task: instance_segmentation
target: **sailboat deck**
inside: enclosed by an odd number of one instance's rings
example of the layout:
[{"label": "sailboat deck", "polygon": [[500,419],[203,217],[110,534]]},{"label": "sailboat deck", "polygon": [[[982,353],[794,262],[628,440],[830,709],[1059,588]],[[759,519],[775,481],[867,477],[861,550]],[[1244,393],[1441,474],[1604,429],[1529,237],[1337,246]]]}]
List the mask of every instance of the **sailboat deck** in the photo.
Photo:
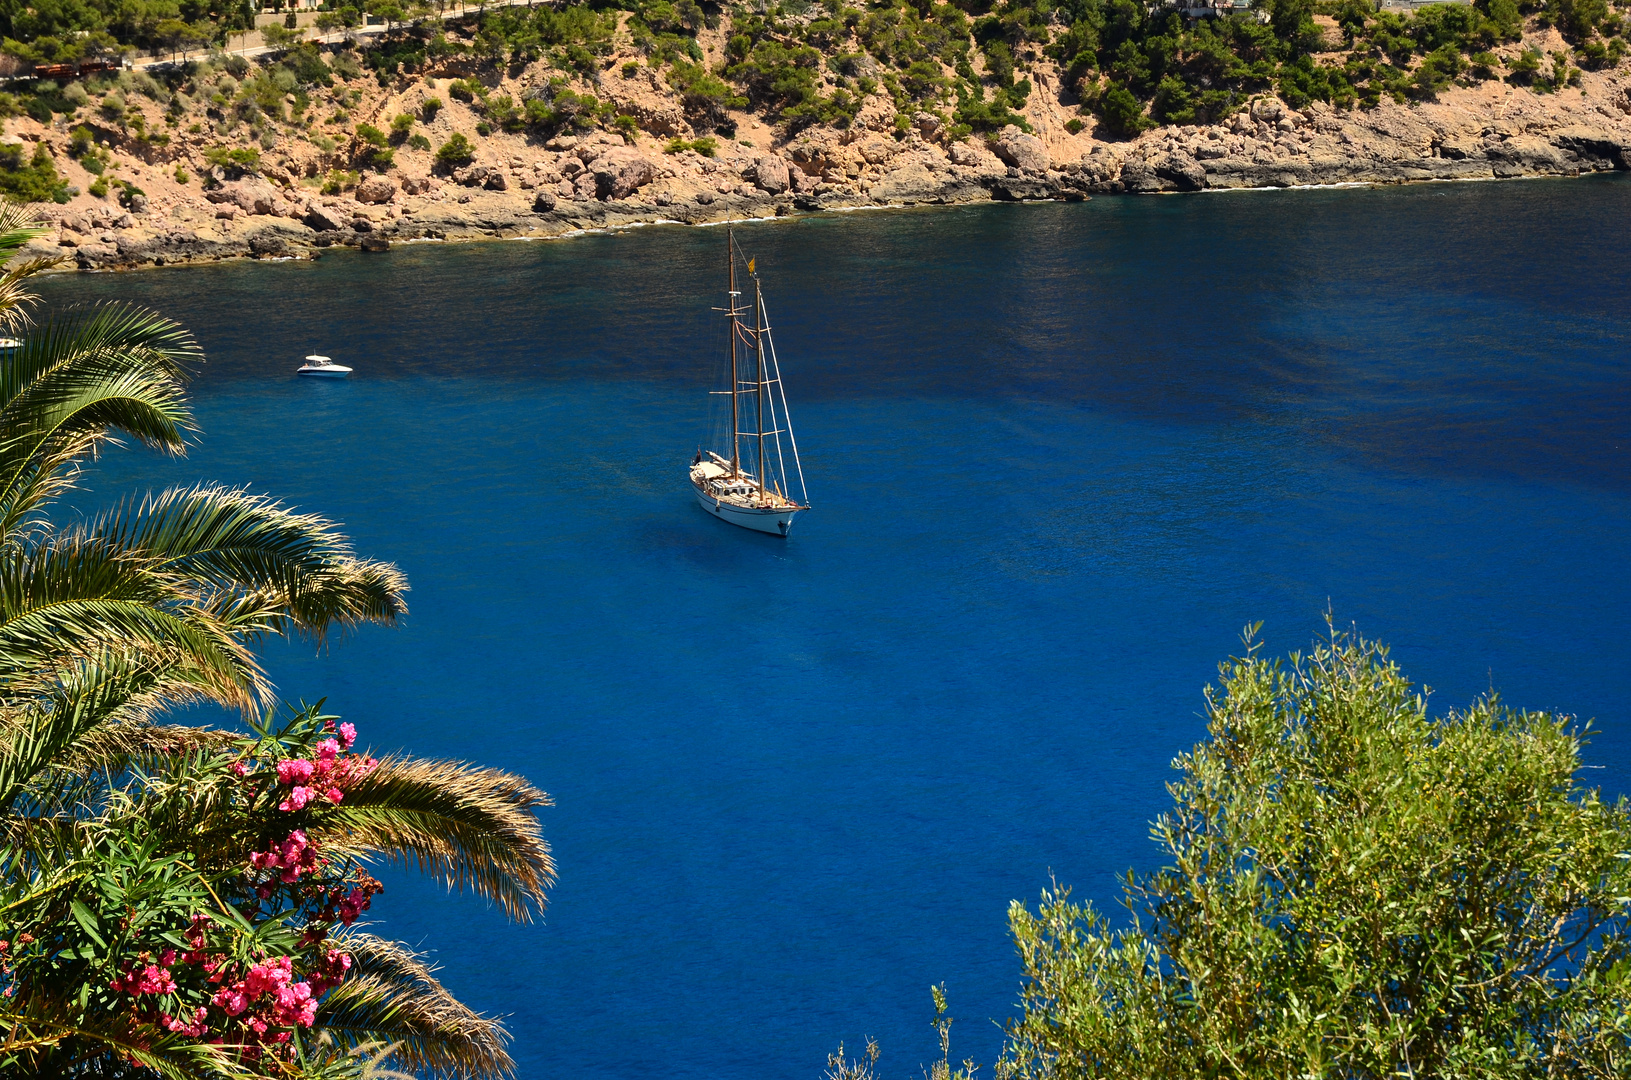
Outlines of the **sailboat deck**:
[{"label": "sailboat deck", "polygon": [[728,469],[713,462],[703,462],[691,468],[691,480],[702,494],[715,501],[747,509],[784,510],[801,509],[800,505],[782,496],[772,489],[759,490],[757,479],[746,473],[731,476]]}]

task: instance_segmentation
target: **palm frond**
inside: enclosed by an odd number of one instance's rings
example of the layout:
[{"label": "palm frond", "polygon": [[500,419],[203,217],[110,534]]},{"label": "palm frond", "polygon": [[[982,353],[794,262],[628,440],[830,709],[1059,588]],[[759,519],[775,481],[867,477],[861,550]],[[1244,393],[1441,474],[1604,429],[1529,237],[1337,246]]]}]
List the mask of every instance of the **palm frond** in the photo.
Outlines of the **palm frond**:
[{"label": "palm frond", "polygon": [[449,1076],[506,1077],[513,1075],[514,1063],[504,1048],[508,1037],[500,1021],[477,1013],[462,1004],[442,986],[420,956],[405,946],[358,931],[336,938],[336,946],[351,954],[355,963],[347,978],[324,998],[319,1008],[318,1026],[353,1045],[381,1040],[397,1044],[393,1055],[409,1070]]},{"label": "palm frond", "polygon": [[[65,814],[100,805],[121,779],[135,772],[150,777],[174,773],[183,762],[203,754],[229,752],[240,737],[233,732],[213,728],[152,723],[141,710],[127,706],[114,719],[91,728],[58,753],[31,778],[13,808],[12,820],[24,821],[25,813],[39,816]],[[6,745],[9,726],[0,719],[0,746]],[[0,815],[0,844],[8,843],[5,833],[8,819]]]},{"label": "palm frond", "polygon": [[[13,263],[0,276],[0,326],[9,334],[18,334],[33,324],[31,309],[39,298],[27,286],[28,280],[42,271],[57,266],[65,260],[61,257],[41,257]],[[0,244],[5,240],[4,234],[0,234]]]},{"label": "palm frond", "polygon": [[179,757],[205,752],[224,752],[230,750],[241,736],[231,731],[199,726],[153,723],[143,719],[122,719],[93,729],[78,739],[59,759],[59,766],[66,771],[80,773],[96,770],[117,774],[133,769],[148,773],[161,771]]},{"label": "palm frond", "polygon": [[16,254],[31,240],[49,231],[49,224],[41,219],[37,211],[25,204],[5,200],[0,202],[0,263],[4,263]]},{"label": "palm frond", "polygon": [[0,713],[0,807],[11,807],[24,789],[49,768],[61,769],[70,750],[104,726],[144,722],[162,708],[206,697],[196,687],[205,680],[187,671],[188,658],[127,648],[105,650],[52,673],[35,676],[41,684],[38,696],[14,702]]},{"label": "palm frond", "polygon": [[0,366],[0,529],[9,537],[32,510],[73,484],[75,465],[120,429],[152,447],[179,454],[184,448],[184,436],[194,428],[182,391],[190,367],[203,358],[191,335],[174,322],[128,305],[114,304],[70,311],[50,321],[28,336],[22,349]]},{"label": "palm frond", "polygon": [[251,710],[271,692],[249,647],[213,613],[193,603],[174,578],[155,572],[145,559],[76,530],[39,546],[0,548],[0,692],[10,696],[12,680],[35,673],[55,671],[70,661],[113,647],[185,657],[181,670],[199,679],[194,689],[228,706]]},{"label": "palm frond", "polygon": [[0,328],[13,335],[32,323],[29,310],[37,301],[37,296],[25,287],[25,282],[40,272],[62,262],[62,258],[36,258],[13,261],[18,252],[32,240],[49,232],[49,223],[38,219],[38,215],[26,206],[6,201],[0,208],[0,265],[9,263],[0,278]]},{"label": "palm frond", "polygon": [[132,1060],[166,1080],[248,1080],[253,1074],[236,1060],[231,1048],[193,1043],[136,1021],[130,1014],[88,1014],[69,1002],[39,997],[31,997],[8,1003],[0,1018],[7,1034],[0,1044],[0,1058],[17,1067],[16,1075],[60,1075],[57,1070],[72,1063],[101,1055]]},{"label": "palm frond", "polygon": [[394,756],[384,759],[370,775],[349,789],[331,824],[319,834],[335,853],[363,857],[373,856],[443,878],[451,887],[466,888],[497,902],[511,918],[525,922],[545,909],[545,890],[555,882],[555,868],[535,810],[553,804],[548,795],[513,773],[461,763]]},{"label": "palm frond", "polygon": [[208,603],[233,629],[246,633],[298,631],[320,638],[331,625],[352,626],[366,621],[391,623],[405,613],[406,578],[393,565],[357,559],[335,524],[316,515],[298,514],[267,498],[220,486],[172,489],[114,509],[91,524],[89,533],[119,549],[142,554],[157,572],[181,576],[214,594]]}]

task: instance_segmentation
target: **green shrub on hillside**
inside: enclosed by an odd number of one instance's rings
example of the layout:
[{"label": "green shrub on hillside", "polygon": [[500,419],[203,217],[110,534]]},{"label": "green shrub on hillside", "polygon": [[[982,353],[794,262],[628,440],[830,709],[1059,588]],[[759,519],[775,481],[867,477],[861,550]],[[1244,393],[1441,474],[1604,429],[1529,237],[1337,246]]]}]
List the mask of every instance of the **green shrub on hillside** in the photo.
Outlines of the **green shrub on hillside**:
[{"label": "green shrub on hillside", "polygon": [[0,193],[18,202],[47,202],[66,203],[71,196],[65,180],[57,173],[52,156],[43,142],[36,143],[33,152],[25,162],[22,143],[0,144]]},{"label": "green shrub on hillside", "polygon": [[233,175],[258,171],[260,164],[260,152],[252,148],[231,148],[216,146],[203,151],[206,161],[213,166],[221,168]]},{"label": "green shrub on hillside", "polygon": [[436,164],[444,168],[454,168],[469,164],[474,159],[474,148],[466,137],[459,133],[455,133],[436,151],[435,158]]},{"label": "green shrub on hillside", "polygon": [[1055,885],[1035,911],[1016,901],[1008,916],[1023,965],[1022,1017],[1011,1022],[999,1074],[1019,1080],[1167,1080],[1178,1077],[1624,1077],[1631,1055],[1631,809],[1624,800],[1610,804],[1580,782],[1582,731],[1567,717],[1509,710],[1491,695],[1437,718],[1379,645],[1339,634],[1286,664],[1262,660],[1249,631],[1245,655],[1221,667],[1221,691],[1207,690],[1208,739],[1174,761],[1173,806],[1151,829],[1167,865],[1151,874],[1128,873],[1123,891],[1136,920],[1122,931]]}]

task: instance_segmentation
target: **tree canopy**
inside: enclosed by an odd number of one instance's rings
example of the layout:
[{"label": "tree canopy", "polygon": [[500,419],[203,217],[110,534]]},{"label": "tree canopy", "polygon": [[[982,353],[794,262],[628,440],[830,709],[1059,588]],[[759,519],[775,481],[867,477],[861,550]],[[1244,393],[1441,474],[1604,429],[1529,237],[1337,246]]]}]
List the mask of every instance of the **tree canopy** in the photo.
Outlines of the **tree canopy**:
[{"label": "tree canopy", "polygon": [[1624,1077],[1631,1069],[1631,810],[1579,782],[1583,729],[1566,716],[1509,709],[1492,694],[1438,717],[1380,645],[1338,632],[1285,663],[1265,661],[1249,632],[1245,654],[1222,666],[1220,690],[1206,692],[1209,738],[1176,760],[1171,807],[1151,828],[1166,865],[1151,874],[1128,873],[1123,886],[1133,922],[1122,929],[1056,884],[1034,910],[1016,901],[1009,917],[1025,973],[1021,1017],[1011,1023],[1000,1073],[1014,1078],[1333,1077]]}]

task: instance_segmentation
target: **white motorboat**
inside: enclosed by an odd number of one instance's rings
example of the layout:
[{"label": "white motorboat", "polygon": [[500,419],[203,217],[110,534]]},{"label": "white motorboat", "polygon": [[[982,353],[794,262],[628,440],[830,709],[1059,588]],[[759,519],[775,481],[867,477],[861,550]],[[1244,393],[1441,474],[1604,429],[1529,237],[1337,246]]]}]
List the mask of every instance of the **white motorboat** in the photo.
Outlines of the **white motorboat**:
[{"label": "white motorboat", "polygon": [[[729,321],[729,389],[713,393],[729,399],[729,455],[699,450],[688,471],[698,503],[713,516],[741,527],[787,537],[795,517],[809,506],[760,284],[753,259],[746,266],[756,288],[751,327],[746,320],[736,285],[738,254],[731,229],[727,229],[729,288],[725,312]],[[800,485],[800,500],[793,500],[785,467],[787,456],[792,458]],[[781,436],[786,434],[790,453],[784,456]],[[744,468],[744,451],[749,459]]]},{"label": "white motorboat", "polygon": [[315,354],[305,357],[305,362],[297,371],[298,375],[332,378],[345,378],[352,372],[352,368],[337,364],[330,357]]},{"label": "white motorboat", "polygon": [[0,337],[0,354],[14,352],[20,350],[24,344],[23,340],[13,337]]}]

